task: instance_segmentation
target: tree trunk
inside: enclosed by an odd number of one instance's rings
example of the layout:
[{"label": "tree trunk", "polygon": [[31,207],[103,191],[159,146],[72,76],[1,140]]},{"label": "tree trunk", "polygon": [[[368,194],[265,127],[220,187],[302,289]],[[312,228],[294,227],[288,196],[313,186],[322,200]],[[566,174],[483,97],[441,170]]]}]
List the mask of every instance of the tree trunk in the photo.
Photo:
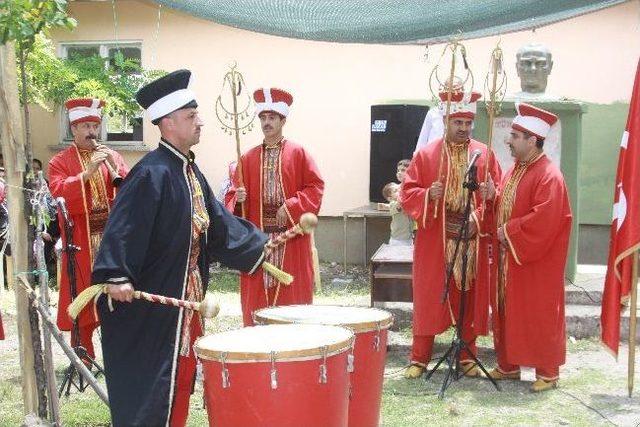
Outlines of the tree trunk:
[{"label": "tree trunk", "polygon": [[[8,184],[9,230],[15,271],[22,272],[27,271],[28,249],[27,231],[28,226],[24,216],[24,192],[19,188],[23,185],[26,162],[23,130],[18,97],[14,46],[11,42],[0,46],[0,140],[6,171],[6,180]],[[32,338],[29,316],[29,297],[21,286],[14,286],[16,300],[17,320],[21,369],[22,390],[25,414],[38,413],[38,390],[36,382]]]},{"label": "tree trunk", "polygon": [[[47,398],[46,375],[44,368],[44,364],[41,339],[41,333],[38,314],[36,309],[29,305],[29,314],[32,333],[32,338],[34,357],[34,366],[39,397],[38,412],[38,416],[43,419],[47,419]],[[30,172],[32,169],[32,161],[33,157],[31,144],[30,115],[27,93],[27,86],[26,63],[28,56],[28,51],[21,47],[18,49],[21,86],[21,99],[23,110],[25,140],[24,144],[25,150],[26,173],[23,177],[22,187],[30,189],[35,189],[33,176]],[[23,216],[27,225],[27,265],[27,271],[31,272],[36,270],[36,267],[33,244],[35,240],[35,230],[30,220],[33,216],[33,206],[28,198],[24,202]],[[28,278],[30,283],[34,283],[35,275],[29,274]]]},{"label": "tree trunk", "polygon": [[[45,229],[45,225],[44,216],[47,209],[46,204],[46,197],[42,194],[49,194],[46,181],[41,170],[36,178],[38,190],[42,193],[39,197],[39,204],[35,207],[37,222],[37,237],[34,245],[36,257],[36,265],[38,273],[39,287],[40,292],[39,297],[39,303],[43,310],[49,311],[49,288],[47,266],[45,256],[45,244],[43,238],[43,233]],[[56,426],[61,426],[60,417],[58,393],[51,344],[51,331],[43,314],[42,320],[43,328],[43,354],[50,417],[50,421]]]},{"label": "tree trunk", "polygon": [[32,150],[31,141],[30,118],[30,113],[28,101],[27,88],[26,62],[29,53],[23,49],[19,49],[19,62],[21,77],[21,81],[22,85],[21,90],[21,96],[24,118],[25,139],[24,144],[25,150],[26,172],[31,171],[32,167],[33,154]]},{"label": "tree trunk", "polygon": [[[40,321],[37,310],[30,304],[29,307],[29,318],[32,335],[32,342],[34,357],[34,369],[36,377],[36,383],[38,394],[38,410],[37,415],[42,419],[48,419],[47,395],[46,372],[45,374],[41,337]],[[27,281],[31,284],[31,280]]]}]

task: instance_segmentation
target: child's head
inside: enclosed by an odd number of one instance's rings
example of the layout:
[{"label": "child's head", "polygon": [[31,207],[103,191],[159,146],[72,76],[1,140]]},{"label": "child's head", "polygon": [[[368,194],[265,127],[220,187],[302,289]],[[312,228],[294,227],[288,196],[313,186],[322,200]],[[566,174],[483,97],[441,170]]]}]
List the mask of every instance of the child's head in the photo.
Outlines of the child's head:
[{"label": "child's head", "polygon": [[410,164],[410,160],[408,159],[403,159],[398,162],[397,167],[397,172],[396,176],[399,182],[403,182],[405,177],[406,171]]},{"label": "child's head", "polygon": [[400,189],[400,185],[396,183],[392,182],[385,185],[382,190],[382,194],[383,196],[388,202],[395,201],[398,199],[398,194]]}]

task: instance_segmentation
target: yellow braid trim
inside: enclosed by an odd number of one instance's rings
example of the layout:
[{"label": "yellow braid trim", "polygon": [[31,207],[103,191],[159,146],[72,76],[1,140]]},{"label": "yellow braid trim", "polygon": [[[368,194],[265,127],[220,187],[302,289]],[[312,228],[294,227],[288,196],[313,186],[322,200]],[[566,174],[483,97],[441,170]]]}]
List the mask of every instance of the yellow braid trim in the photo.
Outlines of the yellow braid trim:
[{"label": "yellow braid trim", "polygon": [[315,245],[315,242],[313,238],[313,233],[311,242],[312,246],[312,257],[314,277],[314,290],[322,290],[321,276],[320,273],[319,258],[317,249]]},{"label": "yellow braid trim", "polygon": [[261,267],[275,278],[281,283],[287,285],[291,284],[293,280],[293,276],[279,269],[273,264],[264,261]]},{"label": "yellow braid trim", "polygon": [[82,310],[98,295],[105,290],[105,286],[100,284],[96,284],[98,285],[93,285],[84,290],[72,301],[67,310],[68,314],[72,319],[76,319],[79,315]]}]

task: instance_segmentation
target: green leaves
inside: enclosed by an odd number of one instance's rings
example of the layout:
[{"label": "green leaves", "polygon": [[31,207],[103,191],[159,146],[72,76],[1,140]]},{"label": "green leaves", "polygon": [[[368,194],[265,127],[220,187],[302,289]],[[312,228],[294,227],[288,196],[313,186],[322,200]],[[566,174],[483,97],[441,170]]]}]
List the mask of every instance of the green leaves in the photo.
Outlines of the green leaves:
[{"label": "green leaves", "polygon": [[0,0],[0,35],[0,45],[11,41],[15,42],[19,50],[29,52],[34,45],[36,34],[47,33],[50,29],[63,27],[73,31],[77,23],[76,20],[67,15],[67,0]]},{"label": "green leaves", "polygon": [[157,70],[144,70],[136,60],[127,59],[119,52],[115,52],[111,60],[97,55],[89,56],[78,56],[67,59],[61,59],[56,56],[53,43],[43,36],[37,36],[26,62],[27,88],[27,102],[37,104],[49,111],[63,104],[67,99],[77,97],[98,97],[107,101],[103,112],[111,116],[118,115],[136,116],[141,111],[135,99],[135,94],[140,87],[150,81],[167,73]]},{"label": "green leaves", "polygon": [[35,103],[50,111],[71,97],[99,97],[106,100],[105,114],[118,114],[133,117],[140,111],[135,99],[135,93],[144,83],[163,74],[161,71],[144,71],[136,60],[126,59],[120,52],[116,52],[111,60],[97,56],[71,58],[64,60],[56,57],[54,48],[50,41],[45,37],[51,29],[58,28],[75,29],[77,21],[67,15],[67,0],[0,0],[0,44],[15,41],[18,61],[25,57],[26,82],[19,81],[20,90],[24,84],[27,90],[27,103]]}]

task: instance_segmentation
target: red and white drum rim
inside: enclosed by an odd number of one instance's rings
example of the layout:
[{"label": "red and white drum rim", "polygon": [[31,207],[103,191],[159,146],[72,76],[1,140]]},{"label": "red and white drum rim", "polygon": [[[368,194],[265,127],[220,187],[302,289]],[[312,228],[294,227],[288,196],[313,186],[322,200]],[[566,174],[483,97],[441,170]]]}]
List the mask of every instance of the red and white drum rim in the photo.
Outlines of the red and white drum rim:
[{"label": "red and white drum rim", "polygon": [[263,325],[228,331],[201,337],[194,343],[194,349],[198,357],[205,360],[222,361],[226,363],[239,363],[285,361],[296,361],[322,359],[351,350],[355,337],[352,331],[344,327],[327,325],[286,324],[288,325]]},{"label": "red and white drum rim", "polygon": [[287,306],[270,307],[258,310],[254,312],[255,321],[262,324],[315,324],[341,326],[352,329],[356,333],[361,333],[391,328],[394,319],[392,314],[384,310],[368,307],[329,305],[291,305]]}]

